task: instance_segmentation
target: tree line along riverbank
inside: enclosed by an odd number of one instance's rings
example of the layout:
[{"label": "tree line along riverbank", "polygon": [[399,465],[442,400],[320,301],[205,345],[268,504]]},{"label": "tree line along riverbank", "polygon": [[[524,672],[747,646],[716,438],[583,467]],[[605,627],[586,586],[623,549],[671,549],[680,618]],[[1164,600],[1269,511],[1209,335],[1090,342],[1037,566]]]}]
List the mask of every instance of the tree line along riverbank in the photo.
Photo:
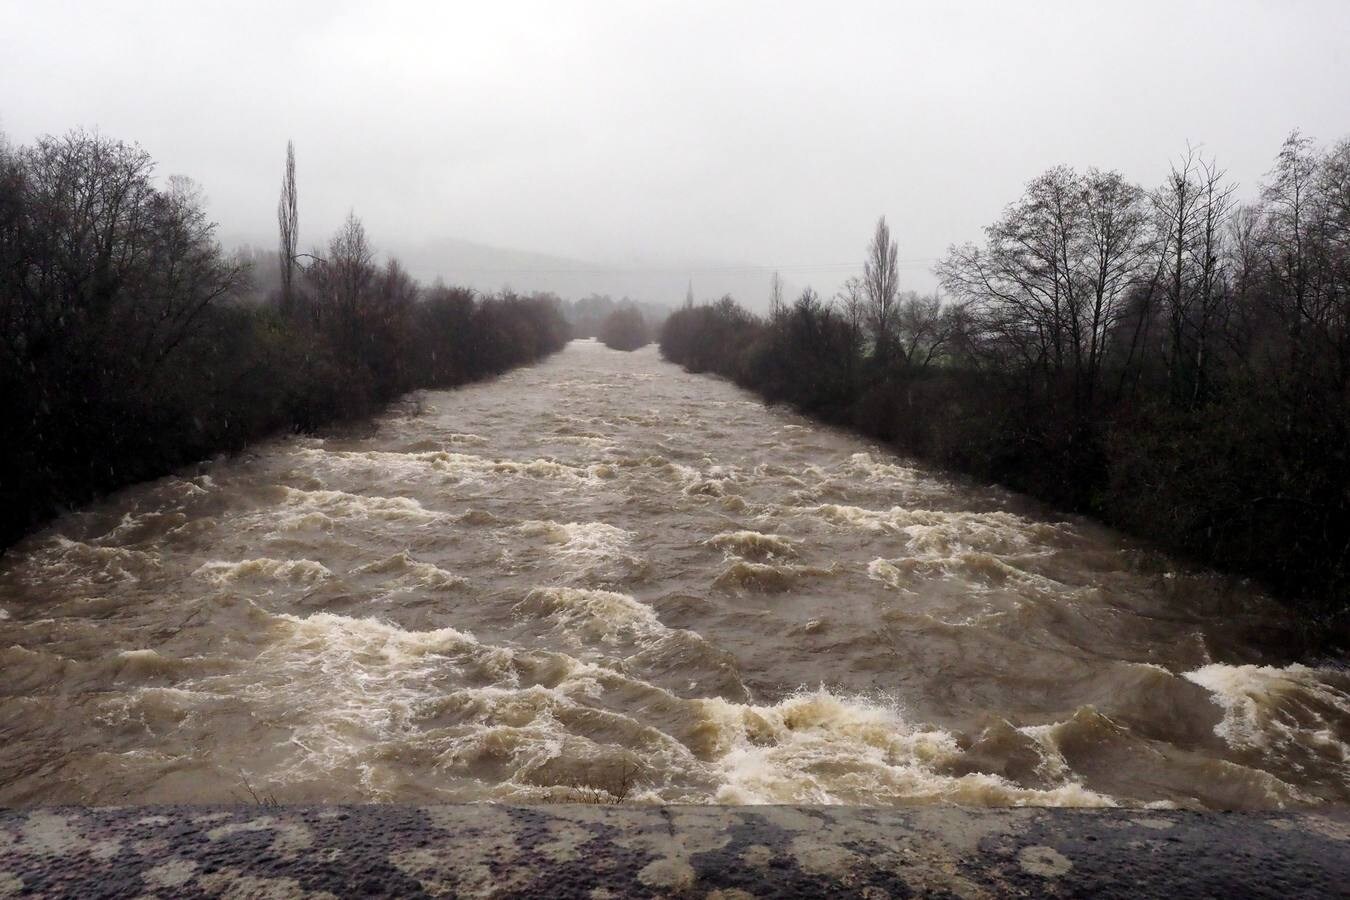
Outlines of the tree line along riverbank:
[{"label": "tree line along riverbank", "polygon": [[0,443],[0,547],[7,546],[48,518],[111,490],[274,435],[361,417],[411,389],[448,387],[494,375],[561,349],[570,333],[556,299],[503,293],[484,297],[464,288],[420,285],[393,259],[380,263],[360,220],[351,215],[326,246],[303,254],[296,245],[298,207],[293,153],[289,152],[278,213],[282,245],[277,258],[224,251],[217,240],[199,188],[187,178],[155,179],[153,159],[136,145],[79,131],[18,147],[0,139],[0,399],[4,438]]},{"label": "tree line along riverbank", "polygon": [[1300,613],[1320,639],[1345,636],[1350,589],[1350,140],[1324,150],[1296,133],[1286,141],[1255,198],[1243,203],[1218,165],[1191,152],[1176,162],[1163,184],[1148,190],[1113,172],[1056,167],[1031,181],[978,243],[953,246],[937,267],[945,299],[899,291],[897,249],[883,218],[872,238],[863,277],[849,280],[830,301],[810,289],[784,303],[776,280],[771,314],[754,316],[728,298],[673,313],[660,332],[661,353],[690,371],[718,373],[757,393],[944,467],[1004,484],[1069,510],[1084,512],[1191,559],[1261,582]]}]

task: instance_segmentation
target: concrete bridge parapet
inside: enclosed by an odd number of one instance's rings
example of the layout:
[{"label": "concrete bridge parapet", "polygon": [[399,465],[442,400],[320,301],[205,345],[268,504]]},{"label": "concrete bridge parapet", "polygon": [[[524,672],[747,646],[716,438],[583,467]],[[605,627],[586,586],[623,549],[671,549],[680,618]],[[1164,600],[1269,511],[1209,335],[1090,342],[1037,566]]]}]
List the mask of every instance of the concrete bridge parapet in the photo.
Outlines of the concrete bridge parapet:
[{"label": "concrete bridge parapet", "polygon": [[466,806],[234,807],[143,807],[0,810],[0,896],[169,898],[410,897],[720,897],[908,897],[912,896],[1279,897],[1283,899],[1350,896],[1350,809],[1289,813],[1212,813],[1140,810],[786,807]]}]

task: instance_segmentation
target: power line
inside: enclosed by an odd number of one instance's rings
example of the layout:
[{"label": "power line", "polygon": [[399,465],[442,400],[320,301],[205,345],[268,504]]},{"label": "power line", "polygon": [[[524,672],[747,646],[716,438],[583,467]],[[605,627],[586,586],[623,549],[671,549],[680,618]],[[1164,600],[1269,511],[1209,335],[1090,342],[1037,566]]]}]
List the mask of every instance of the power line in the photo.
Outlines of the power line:
[{"label": "power line", "polygon": [[[491,274],[569,274],[588,275],[606,274],[623,275],[668,274],[675,275],[721,273],[783,272],[802,271],[857,271],[863,267],[858,263],[800,263],[781,265],[752,265],[641,267],[568,267],[546,268],[490,267],[472,267],[446,266],[446,270],[458,273]],[[937,257],[898,260],[899,268],[920,268],[935,262]]]}]

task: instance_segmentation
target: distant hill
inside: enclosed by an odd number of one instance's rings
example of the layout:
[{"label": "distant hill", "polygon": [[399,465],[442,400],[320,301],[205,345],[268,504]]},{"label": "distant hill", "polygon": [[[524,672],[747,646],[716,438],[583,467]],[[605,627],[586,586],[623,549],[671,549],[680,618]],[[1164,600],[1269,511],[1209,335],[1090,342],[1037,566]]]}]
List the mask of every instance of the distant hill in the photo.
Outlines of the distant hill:
[{"label": "distant hill", "polygon": [[[509,287],[519,292],[549,291],[571,301],[592,295],[607,295],[617,300],[626,297],[648,304],[671,308],[682,305],[691,282],[697,302],[711,301],[729,293],[749,309],[764,310],[768,305],[770,271],[750,264],[711,260],[646,263],[618,263],[572,259],[529,251],[490,246],[456,238],[436,238],[413,244],[386,244],[373,235],[378,251],[397,257],[414,277],[428,284],[440,278],[448,284],[467,286],[485,293]],[[222,240],[228,246],[254,247],[258,265],[272,268],[274,238],[230,235]]]},{"label": "distant hill", "polygon": [[551,291],[565,298],[575,299],[594,294],[624,297],[670,307],[681,305],[691,281],[699,302],[731,293],[752,309],[767,304],[769,273],[751,266],[724,262],[697,262],[681,261],[651,265],[580,260],[532,252],[488,246],[454,238],[439,238],[414,246],[399,248],[396,253],[411,273],[428,283],[441,276],[446,282],[488,291],[508,286],[522,292]]}]

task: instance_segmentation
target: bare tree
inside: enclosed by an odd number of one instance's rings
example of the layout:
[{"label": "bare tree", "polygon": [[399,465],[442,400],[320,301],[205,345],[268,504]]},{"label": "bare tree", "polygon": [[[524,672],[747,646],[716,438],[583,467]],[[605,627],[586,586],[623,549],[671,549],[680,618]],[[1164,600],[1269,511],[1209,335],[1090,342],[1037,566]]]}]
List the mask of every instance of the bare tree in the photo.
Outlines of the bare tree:
[{"label": "bare tree", "polygon": [[1213,327],[1225,294],[1221,286],[1223,255],[1221,246],[1228,232],[1227,221],[1232,211],[1234,186],[1224,181],[1225,173],[1211,160],[1204,160],[1190,147],[1178,163],[1174,163],[1164,185],[1150,195],[1157,238],[1160,294],[1165,304],[1168,378],[1173,402],[1198,402],[1206,389]]},{"label": "bare tree", "polygon": [[23,218],[0,230],[0,321],[4,326],[0,345],[32,367],[45,355],[63,355],[81,365],[97,366],[105,354],[118,357],[117,372],[147,380],[180,344],[206,308],[239,286],[242,271],[222,258],[214,238],[214,226],[205,216],[200,190],[187,178],[171,176],[164,191],[153,188],[153,162],[141,148],[78,130],[60,138],[45,137],[4,164],[4,183],[23,193],[5,199],[24,203]]},{"label": "bare tree", "polygon": [[363,224],[352,210],[329,244],[326,270],[329,274],[330,302],[343,313],[354,314],[359,310],[374,277],[374,253],[369,243]]},{"label": "bare tree", "polygon": [[278,207],[278,218],[280,237],[279,251],[281,270],[281,307],[283,314],[289,316],[294,308],[294,275],[297,262],[298,213],[295,173],[295,159],[293,142],[288,140],[285,171]]},{"label": "bare tree", "polygon": [[934,361],[953,335],[954,319],[943,307],[940,300],[936,294],[925,296],[909,291],[899,295],[896,320],[897,348],[906,365],[919,368],[926,368]]},{"label": "bare tree", "polygon": [[363,224],[351,211],[343,224],[330,240],[324,258],[317,258],[305,271],[312,295],[310,302],[315,328],[320,327],[331,334],[338,346],[349,351],[361,343],[363,320],[373,307],[377,274],[373,254]]},{"label": "bare tree", "polygon": [[1090,403],[1097,389],[1110,333],[1124,315],[1128,294],[1136,287],[1147,260],[1147,220],[1142,205],[1142,192],[1115,173],[1092,170],[1082,175],[1060,166],[1031,181],[1024,196],[1009,207],[1001,219],[987,229],[986,247],[953,247],[937,269],[946,289],[968,303],[978,316],[988,345],[1006,364],[1043,373],[1049,383],[1066,376],[1078,403]]},{"label": "bare tree", "polygon": [[140,344],[138,354],[143,372],[147,373],[164,362],[190,334],[207,308],[234,292],[245,279],[244,267],[236,261],[225,259],[215,238],[215,224],[207,218],[203,193],[197,183],[184,175],[169,176],[166,189],[158,193],[152,206],[152,241],[146,261],[153,266],[153,289],[147,292],[153,299],[128,300],[127,306],[136,310],[135,317],[139,320]]},{"label": "bare tree", "polygon": [[1286,140],[1270,175],[1272,180],[1264,186],[1262,201],[1266,208],[1267,239],[1275,249],[1272,260],[1276,275],[1284,284],[1293,300],[1298,315],[1296,319],[1309,317],[1308,297],[1311,269],[1310,249],[1312,242],[1309,233],[1314,221],[1313,196],[1317,161],[1311,140],[1295,130]]},{"label": "bare tree", "polygon": [[783,282],[779,272],[775,271],[772,275],[770,285],[770,315],[775,317],[782,311],[783,305]]},{"label": "bare tree", "polygon": [[851,381],[855,374],[864,343],[867,315],[866,292],[862,280],[856,276],[850,276],[845,281],[833,301],[840,317],[846,328],[847,346],[846,371]]},{"label": "bare tree", "polygon": [[1077,343],[1085,356],[1084,377],[1081,382],[1085,401],[1092,402],[1099,381],[1109,338],[1126,311],[1126,298],[1140,281],[1146,269],[1150,246],[1143,192],[1116,172],[1092,169],[1082,178],[1083,194],[1083,278],[1086,288],[1073,310]]},{"label": "bare tree", "polygon": [[1345,287],[1350,271],[1350,233],[1346,230],[1350,190],[1350,147],[1345,142],[1326,154],[1317,150],[1311,140],[1295,132],[1288,137],[1263,188],[1261,241],[1263,269],[1271,284],[1267,304],[1283,327],[1290,345],[1292,370],[1308,377],[1318,369],[1343,386],[1350,386],[1350,294]]},{"label": "bare tree", "polygon": [[952,247],[937,269],[945,291],[970,304],[979,321],[990,352],[1002,362],[1055,377],[1073,367],[1072,324],[1069,309],[1078,286],[1068,272],[1071,236],[1075,228],[1080,195],[1073,184],[1077,176],[1065,167],[1050,170],[1030,183],[1022,198],[1010,205],[1000,220],[987,228],[985,247],[968,244]]},{"label": "bare tree", "polygon": [[1342,226],[1347,170],[1344,147],[1324,158],[1307,138],[1295,131],[1287,138],[1262,193],[1263,221],[1261,235],[1263,269],[1271,282],[1268,303],[1284,330],[1291,349],[1290,361],[1293,371],[1308,374],[1331,361],[1334,378],[1341,384],[1350,383],[1350,305],[1345,288],[1347,238]]},{"label": "bare tree", "polygon": [[895,336],[896,302],[898,290],[898,246],[892,239],[886,220],[883,215],[878,221],[864,267],[863,283],[867,305],[867,314],[873,333],[875,357],[883,366],[890,361],[894,350]]},{"label": "bare tree", "polygon": [[1231,301],[1231,287],[1225,263],[1228,256],[1224,242],[1231,232],[1230,223],[1235,205],[1236,184],[1226,181],[1226,173],[1212,160],[1200,160],[1201,210],[1199,284],[1195,326],[1196,344],[1194,351],[1195,383],[1191,399],[1198,404],[1208,394],[1213,354],[1214,332],[1225,324],[1221,321]]},{"label": "bare tree", "polygon": [[860,345],[867,319],[867,311],[866,292],[862,279],[852,275],[844,283],[835,298],[840,314],[848,325],[856,344]]}]

